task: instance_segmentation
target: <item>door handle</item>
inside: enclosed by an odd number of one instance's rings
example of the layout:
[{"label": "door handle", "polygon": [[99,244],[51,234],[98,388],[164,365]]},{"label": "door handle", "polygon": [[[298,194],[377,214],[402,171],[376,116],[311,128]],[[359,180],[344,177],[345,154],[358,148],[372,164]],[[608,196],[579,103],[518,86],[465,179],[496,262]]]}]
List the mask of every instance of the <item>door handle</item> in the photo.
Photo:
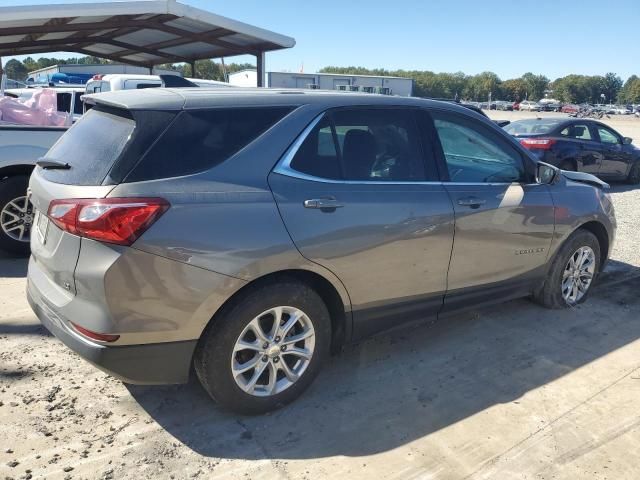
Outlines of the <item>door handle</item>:
[{"label": "door handle", "polygon": [[472,208],[478,208],[486,203],[486,200],[475,197],[469,197],[465,198],[462,198],[457,201],[458,205],[471,207]]},{"label": "door handle", "polygon": [[308,199],[303,202],[303,206],[310,209],[333,210],[337,208],[341,208],[345,205],[340,204],[336,199],[332,198],[321,198],[317,199]]}]

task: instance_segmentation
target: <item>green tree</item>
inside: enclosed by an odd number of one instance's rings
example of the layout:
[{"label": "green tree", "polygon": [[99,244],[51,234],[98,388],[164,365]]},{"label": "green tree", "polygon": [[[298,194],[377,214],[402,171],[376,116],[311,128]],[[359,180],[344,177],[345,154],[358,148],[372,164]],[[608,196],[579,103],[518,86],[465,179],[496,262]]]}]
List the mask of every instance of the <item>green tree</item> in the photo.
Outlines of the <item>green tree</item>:
[{"label": "green tree", "polygon": [[640,79],[637,75],[633,75],[628,78],[621,90],[619,96],[620,101],[624,103],[629,103],[636,104],[640,103]]},{"label": "green tree", "polygon": [[544,91],[548,88],[549,84],[549,80],[546,76],[542,75],[536,75],[530,72],[526,72],[521,78],[525,82],[527,91],[526,92],[527,99],[536,101],[544,97]]},{"label": "green tree", "polygon": [[6,73],[7,78],[14,80],[22,81],[26,80],[28,72],[27,69],[22,62],[14,59],[10,59],[4,67],[5,75]]},{"label": "green tree", "polygon": [[514,79],[509,79],[502,82],[502,86],[503,98],[506,100],[516,101],[523,100],[527,92],[527,85],[522,78],[516,78]]},{"label": "green tree", "polygon": [[608,72],[604,77],[603,85],[605,92],[603,92],[607,95],[607,99],[610,103],[616,100],[621,89],[623,85],[623,81],[619,76],[612,72]]}]

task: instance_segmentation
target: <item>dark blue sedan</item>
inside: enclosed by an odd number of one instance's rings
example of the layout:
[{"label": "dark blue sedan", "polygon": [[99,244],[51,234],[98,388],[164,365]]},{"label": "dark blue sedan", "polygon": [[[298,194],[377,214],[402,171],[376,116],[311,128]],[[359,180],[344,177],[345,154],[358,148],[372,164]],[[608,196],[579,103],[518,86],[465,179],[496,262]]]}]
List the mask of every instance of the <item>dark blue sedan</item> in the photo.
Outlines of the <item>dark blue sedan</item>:
[{"label": "dark blue sedan", "polygon": [[640,150],[633,145],[631,138],[623,136],[605,124],[588,119],[540,118],[515,121],[504,127],[505,131],[516,137],[522,145],[533,153],[542,161],[559,167],[564,170],[587,172],[606,180],[625,180],[634,184],[640,183]]}]

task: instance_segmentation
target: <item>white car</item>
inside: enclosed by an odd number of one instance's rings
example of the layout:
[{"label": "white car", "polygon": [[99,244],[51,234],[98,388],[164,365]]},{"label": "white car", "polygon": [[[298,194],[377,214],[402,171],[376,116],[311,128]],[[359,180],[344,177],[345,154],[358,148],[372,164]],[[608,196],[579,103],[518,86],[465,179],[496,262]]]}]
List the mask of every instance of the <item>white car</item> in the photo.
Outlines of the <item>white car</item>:
[{"label": "white car", "polygon": [[[163,80],[158,75],[113,74],[96,75],[86,83],[86,93],[88,94],[105,92],[119,90],[153,88],[158,88],[163,86]],[[185,78],[189,81],[202,88],[232,87],[229,83],[203,79]]]},{"label": "white car", "polygon": [[624,106],[616,105],[612,107],[611,106],[610,110],[612,113],[620,115],[627,115],[632,113],[632,112]]},{"label": "white car", "polygon": [[541,109],[540,105],[538,103],[526,100],[519,103],[519,110],[522,111],[540,111]]}]

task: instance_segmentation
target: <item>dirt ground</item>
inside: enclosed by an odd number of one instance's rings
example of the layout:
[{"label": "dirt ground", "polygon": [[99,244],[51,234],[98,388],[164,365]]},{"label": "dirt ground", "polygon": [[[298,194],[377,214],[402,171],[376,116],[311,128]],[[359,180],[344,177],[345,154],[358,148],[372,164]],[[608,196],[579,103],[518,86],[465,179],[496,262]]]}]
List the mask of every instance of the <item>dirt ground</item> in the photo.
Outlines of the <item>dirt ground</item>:
[{"label": "dirt ground", "polygon": [[[587,303],[567,311],[547,311],[524,299],[467,314],[434,326],[393,332],[347,348],[330,362],[310,390],[293,405],[267,416],[242,417],[219,410],[195,381],[183,386],[161,387],[127,386],[99,371],[75,355],[39,326],[24,297],[26,260],[0,257],[0,478],[125,479],[207,478],[234,479],[290,478],[294,479],[359,478],[430,479],[639,479],[640,475],[640,256],[637,239],[640,226],[640,189],[618,184],[611,189],[620,225],[611,263]],[[640,119],[612,119],[609,123],[624,134],[640,139]],[[506,112],[490,112],[498,119],[521,114]]]}]

